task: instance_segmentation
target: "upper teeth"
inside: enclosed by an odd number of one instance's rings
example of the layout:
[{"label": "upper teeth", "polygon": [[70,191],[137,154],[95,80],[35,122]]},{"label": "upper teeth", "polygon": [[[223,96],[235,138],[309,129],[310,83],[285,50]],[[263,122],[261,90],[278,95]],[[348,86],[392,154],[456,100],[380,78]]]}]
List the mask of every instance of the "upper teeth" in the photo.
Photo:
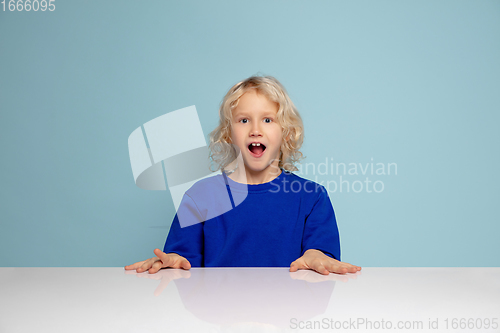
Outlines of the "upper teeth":
[{"label": "upper teeth", "polygon": [[260,143],[252,143],[252,146],[260,146]]}]

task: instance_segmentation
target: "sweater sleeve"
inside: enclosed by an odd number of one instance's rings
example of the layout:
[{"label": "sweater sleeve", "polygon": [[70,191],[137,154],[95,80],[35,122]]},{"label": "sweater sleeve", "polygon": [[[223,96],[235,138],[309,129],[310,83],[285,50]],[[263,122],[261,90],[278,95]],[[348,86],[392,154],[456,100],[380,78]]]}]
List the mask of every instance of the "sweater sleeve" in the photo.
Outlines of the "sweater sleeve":
[{"label": "sweater sleeve", "polygon": [[[178,210],[172,223],[163,251],[166,253],[176,253],[186,258],[190,263],[192,267],[202,267],[204,262],[203,257],[203,219],[194,201],[188,195],[184,195]],[[187,226],[181,227],[179,220],[180,215],[182,220],[182,225],[189,225]],[[190,221],[190,223],[186,223],[186,221]]]},{"label": "sweater sleeve", "polygon": [[336,221],[334,210],[327,192],[325,188],[321,185],[321,190],[317,199],[309,215],[306,217],[305,226],[302,243],[302,256],[308,249],[314,249],[322,251],[323,253],[340,261],[340,256],[341,252],[340,245],[339,233]]}]

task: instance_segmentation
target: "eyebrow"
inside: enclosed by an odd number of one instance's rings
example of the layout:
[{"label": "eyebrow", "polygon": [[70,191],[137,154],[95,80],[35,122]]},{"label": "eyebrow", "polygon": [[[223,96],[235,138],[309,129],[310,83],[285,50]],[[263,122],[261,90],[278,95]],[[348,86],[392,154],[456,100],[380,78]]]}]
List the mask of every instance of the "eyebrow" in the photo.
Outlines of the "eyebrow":
[{"label": "eyebrow", "polygon": [[[237,111],[232,115],[237,116],[247,116],[254,112],[238,111]],[[264,111],[262,116],[277,116],[275,115],[277,114],[272,111]]]}]

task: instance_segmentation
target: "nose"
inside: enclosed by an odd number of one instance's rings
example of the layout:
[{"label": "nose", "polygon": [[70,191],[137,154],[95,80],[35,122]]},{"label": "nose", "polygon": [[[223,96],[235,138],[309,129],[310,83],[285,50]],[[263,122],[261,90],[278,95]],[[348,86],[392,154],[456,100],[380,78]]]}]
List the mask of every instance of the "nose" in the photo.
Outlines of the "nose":
[{"label": "nose", "polygon": [[251,137],[255,137],[262,136],[261,130],[260,129],[259,124],[258,122],[254,122],[252,127],[251,130],[250,135]]}]

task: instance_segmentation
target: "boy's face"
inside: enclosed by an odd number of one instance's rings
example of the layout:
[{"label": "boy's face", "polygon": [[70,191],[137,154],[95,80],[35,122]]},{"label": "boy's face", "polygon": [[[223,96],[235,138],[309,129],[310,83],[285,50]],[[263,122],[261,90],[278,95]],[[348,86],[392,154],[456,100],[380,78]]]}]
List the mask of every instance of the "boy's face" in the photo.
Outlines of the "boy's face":
[{"label": "boy's face", "polygon": [[250,89],[240,97],[237,107],[233,110],[232,119],[232,127],[231,136],[232,142],[240,148],[245,165],[245,168],[252,172],[278,172],[279,156],[281,143],[282,131],[281,127],[277,120],[278,104],[271,101],[265,96],[259,93],[254,89]]}]

